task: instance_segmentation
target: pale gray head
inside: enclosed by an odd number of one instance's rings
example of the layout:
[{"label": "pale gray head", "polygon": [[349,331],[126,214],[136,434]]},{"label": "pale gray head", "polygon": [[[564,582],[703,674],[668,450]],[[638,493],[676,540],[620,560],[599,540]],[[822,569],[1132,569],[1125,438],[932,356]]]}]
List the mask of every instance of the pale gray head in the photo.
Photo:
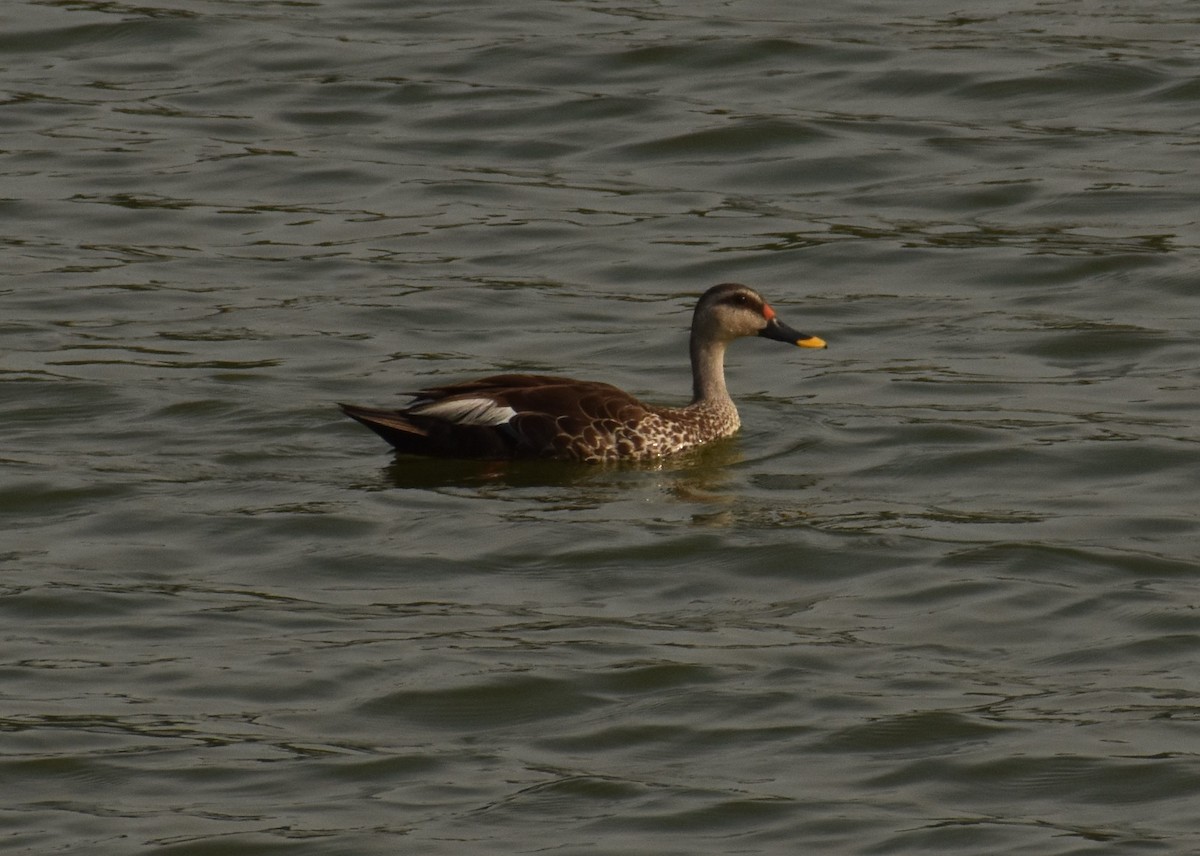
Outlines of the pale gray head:
[{"label": "pale gray head", "polygon": [[757,335],[802,347],[825,348],[825,342],[817,337],[800,333],[779,320],[770,305],[755,291],[747,286],[736,283],[723,283],[707,290],[697,303],[692,322],[692,337],[695,342],[726,343],[736,338]]}]

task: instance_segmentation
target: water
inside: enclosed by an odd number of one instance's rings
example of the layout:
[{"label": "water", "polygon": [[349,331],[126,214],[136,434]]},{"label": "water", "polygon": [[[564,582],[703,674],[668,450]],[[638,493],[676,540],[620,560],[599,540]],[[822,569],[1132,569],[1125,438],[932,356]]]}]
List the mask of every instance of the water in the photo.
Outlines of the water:
[{"label": "water", "polygon": [[[7,853],[321,854],[1178,853],[1200,851],[1197,506],[1196,145],[1200,18],[1189,2],[1010,2],[973,10],[949,3],[425,3],[163,2],[158,4],[10,2],[0,29],[2,460],[0,837]],[[831,342],[825,353],[740,341],[728,372],[745,424],[737,439],[661,466],[616,468],[398,461],[333,403],[388,404],[401,389],[500,370],[556,371],[614,382],[656,401],[679,402],[688,390],[684,329],[695,293],[724,279],[758,286],[789,323]]]}]

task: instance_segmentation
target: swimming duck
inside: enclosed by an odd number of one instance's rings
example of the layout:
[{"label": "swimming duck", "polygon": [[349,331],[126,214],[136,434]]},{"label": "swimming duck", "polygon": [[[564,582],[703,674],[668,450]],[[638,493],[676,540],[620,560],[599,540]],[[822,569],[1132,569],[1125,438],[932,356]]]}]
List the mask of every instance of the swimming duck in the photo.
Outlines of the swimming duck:
[{"label": "swimming duck", "polygon": [[756,335],[805,348],[824,348],[827,344],[818,337],[800,333],[780,321],[772,307],[753,289],[733,282],[713,286],[700,297],[693,314],[690,338],[693,398],[685,408],[652,406],[609,384],[546,375],[506,374],[419,390],[406,408],[380,409],[341,404],[344,413],[372,430],[402,453],[448,458],[504,459],[537,458],[599,462],[652,459],[683,451],[737,432],[740,418],[724,382],[724,353],[735,338]]}]

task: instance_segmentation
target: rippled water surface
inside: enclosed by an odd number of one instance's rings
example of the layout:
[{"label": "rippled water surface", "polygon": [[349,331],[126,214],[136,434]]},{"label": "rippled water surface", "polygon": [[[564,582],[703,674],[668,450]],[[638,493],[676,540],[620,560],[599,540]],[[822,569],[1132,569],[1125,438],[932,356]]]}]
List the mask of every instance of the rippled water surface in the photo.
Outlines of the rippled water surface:
[{"label": "rippled water surface", "polygon": [[[1199,327],[1200,10],[1192,2],[706,2],[286,2],[14,0],[0,12],[0,408],[5,434],[0,457],[0,838],[6,853],[159,854],[1126,854],[1200,851]],[[611,381],[656,401],[681,402],[689,389],[685,330],[696,293],[726,279],[759,287],[789,323],[831,342],[823,353],[746,340],[730,351],[729,377],[745,426],[735,439],[652,468],[396,460],[376,437],[337,414],[336,400],[388,405],[405,389],[501,370],[553,371]]]}]

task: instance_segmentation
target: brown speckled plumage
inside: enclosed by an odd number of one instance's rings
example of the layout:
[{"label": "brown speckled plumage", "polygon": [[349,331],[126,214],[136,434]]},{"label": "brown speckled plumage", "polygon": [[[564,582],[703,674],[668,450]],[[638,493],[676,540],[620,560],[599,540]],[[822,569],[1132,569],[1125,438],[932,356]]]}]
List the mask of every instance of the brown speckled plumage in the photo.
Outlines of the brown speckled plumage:
[{"label": "brown speckled plumage", "polygon": [[388,410],[342,405],[344,412],[380,435],[402,453],[442,457],[494,459],[541,458],[595,462],[652,459],[676,453],[735,433],[740,425],[739,414],[724,385],[723,354],[730,341],[741,336],[758,335],[806,347],[824,347],[823,340],[801,334],[779,322],[770,306],[753,289],[729,282],[709,289],[700,299],[693,316],[690,345],[693,376],[693,401],[684,408],[650,406],[609,384],[546,375],[506,374],[420,390],[406,408]]}]

